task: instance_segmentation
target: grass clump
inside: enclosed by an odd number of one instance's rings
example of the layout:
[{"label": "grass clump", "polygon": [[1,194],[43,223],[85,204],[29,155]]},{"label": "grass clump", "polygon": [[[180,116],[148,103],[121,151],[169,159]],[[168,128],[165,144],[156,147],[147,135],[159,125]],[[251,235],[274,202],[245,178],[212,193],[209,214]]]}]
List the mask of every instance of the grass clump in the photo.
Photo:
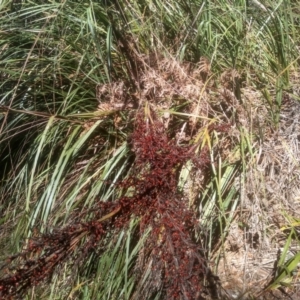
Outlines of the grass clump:
[{"label": "grass clump", "polygon": [[275,297],[296,297],[298,289],[297,274],[299,243],[297,235],[299,186],[298,142],[299,92],[297,88],[299,48],[297,1],[209,1],[83,1],[43,2],[1,3],[0,85],[0,187],[1,261],[0,297],[26,297],[36,299],[140,299],[202,299],[209,296],[213,299],[271,299]]}]

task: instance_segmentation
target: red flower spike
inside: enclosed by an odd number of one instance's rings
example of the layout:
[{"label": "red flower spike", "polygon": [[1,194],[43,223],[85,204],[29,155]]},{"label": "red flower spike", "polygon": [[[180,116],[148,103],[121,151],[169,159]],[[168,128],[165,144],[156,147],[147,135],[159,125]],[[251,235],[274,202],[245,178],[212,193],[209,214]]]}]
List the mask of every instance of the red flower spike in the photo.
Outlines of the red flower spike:
[{"label": "red flower spike", "polygon": [[[42,282],[47,278],[51,277],[57,266],[79,253],[84,257],[88,253],[97,249],[108,231],[117,232],[127,227],[132,216],[140,217],[140,236],[148,227],[152,227],[152,232],[147,241],[145,247],[148,252],[148,259],[152,260],[153,286],[149,287],[153,294],[159,290],[163,290],[163,299],[182,299],[191,300],[202,291],[201,282],[207,271],[206,263],[199,243],[195,243],[191,235],[197,222],[193,212],[188,209],[187,201],[177,188],[178,181],[177,174],[180,169],[188,160],[192,160],[196,168],[205,168],[210,161],[208,150],[204,149],[197,157],[194,152],[194,147],[184,147],[178,146],[175,140],[169,139],[164,130],[164,125],[152,115],[153,123],[146,123],[142,115],[138,114],[136,120],[135,129],[131,137],[130,147],[135,156],[135,160],[130,177],[116,184],[124,191],[129,190],[134,191],[131,197],[124,196],[114,202],[105,202],[99,201],[94,209],[77,215],[77,220],[83,219],[92,212],[95,216],[94,220],[74,223],[64,228],[56,230],[52,233],[32,239],[28,242],[28,249],[16,256],[23,262],[13,270],[14,276],[6,276],[0,280],[0,298],[23,295],[27,289]],[[85,243],[80,242],[85,237]],[[77,259],[84,262],[83,258]]]}]

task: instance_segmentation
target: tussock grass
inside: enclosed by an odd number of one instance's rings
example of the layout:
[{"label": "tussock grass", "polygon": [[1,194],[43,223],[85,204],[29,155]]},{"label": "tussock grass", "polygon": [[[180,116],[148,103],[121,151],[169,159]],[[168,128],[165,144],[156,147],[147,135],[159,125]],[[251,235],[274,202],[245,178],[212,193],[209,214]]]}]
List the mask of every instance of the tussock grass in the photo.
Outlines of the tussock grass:
[{"label": "tussock grass", "polygon": [[[211,277],[203,282],[203,298],[210,294],[211,299],[268,299],[290,297],[296,300],[299,293],[299,158],[299,65],[299,1],[205,1],[65,1],[11,3],[3,0],[0,5],[0,167],[0,257],[3,265],[8,256],[26,249],[29,239],[73,223],[81,211],[89,211],[100,201],[116,201],[124,192],[117,185],[131,174],[134,158],[130,153],[130,142],[137,114],[142,111],[151,124],[154,111],[169,137],[180,146],[190,146],[195,155],[208,150],[210,157],[210,170],[194,169],[190,160],[177,171],[178,189],[200,222],[192,238],[203,246],[203,253],[213,274],[219,276],[219,290],[214,293],[209,289]],[[150,227],[139,240],[135,240],[141,224],[134,218],[117,236],[113,232],[105,237],[100,255],[91,254],[80,268],[73,268],[71,259],[58,267],[52,277],[51,284],[45,283],[28,290],[27,299],[137,299],[149,286],[148,278],[155,278],[151,264],[144,266],[142,279],[136,271],[145,254]],[[10,276],[2,267],[0,279]],[[163,291],[158,291],[154,299],[162,299]],[[92,213],[84,216],[86,222],[94,218]]]}]

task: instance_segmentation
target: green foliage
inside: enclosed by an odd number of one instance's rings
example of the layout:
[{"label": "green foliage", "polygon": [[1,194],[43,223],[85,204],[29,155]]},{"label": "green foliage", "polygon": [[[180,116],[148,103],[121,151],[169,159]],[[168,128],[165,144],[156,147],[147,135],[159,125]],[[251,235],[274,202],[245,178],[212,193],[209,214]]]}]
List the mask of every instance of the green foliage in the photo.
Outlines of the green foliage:
[{"label": "green foliage", "polygon": [[[248,106],[241,98],[242,88],[250,86],[261,93],[267,113],[266,120],[261,126],[278,127],[283,95],[290,87],[290,78],[299,63],[299,33],[298,1],[262,1],[263,7],[252,4],[245,0],[233,1],[222,0],[206,1],[90,1],[86,0],[34,1],[1,1],[0,6],[0,228],[1,259],[24,248],[27,240],[38,232],[43,233],[73,222],[74,214],[84,209],[92,208],[97,200],[110,201],[117,199],[123,191],[115,184],[130,174],[133,158],[128,152],[128,142],[133,131],[135,112],[145,103],[138,103],[121,111],[113,104],[114,98],[104,110],[98,88],[124,80],[128,99],[138,99],[142,89],[140,61],[154,53],[196,65],[203,56],[211,62],[210,79],[204,78],[205,85],[211,92],[212,102],[217,102],[214,97],[215,89],[222,84],[221,75],[225,70],[234,69],[240,75],[233,91],[240,105]],[[198,150],[208,147],[211,154],[211,175],[201,182],[202,186],[196,192],[196,200],[190,199],[190,206],[197,211],[201,208],[200,220],[205,236],[199,231],[196,238],[204,240],[210,259],[219,241],[224,242],[240,201],[234,179],[247,170],[247,163],[253,159],[253,148],[260,129],[255,132],[238,122],[239,136],[232,143],[228,160],[219,153],[223,142],[216,132],[203,129],[191,135],[190,143],[198,146]],[[28,295],[31,299],[49,298],[54,299],[74,298],[87,299],[130,299],[135,292],[135,278],[128,277],[128,267],[143,247],[144,238],[137,242],[133,248],[131,234],[139,221],[133,220],[129,228],[124,228],[117,241],[109,240],[110,248],[99,257],[91,256],[84,270],[72,275],[67,265],[54,275],[52,285],[31,290]],[[162,114],[169,113],[176,120],[168,130],[172,137],[196,114],[197,126],[205,125],[202,116],[188,110],[190,99],[180,100],[178,96],[167,109],[157,106],[157,111]],[[298,253],[286,263],[282,258],[278,275],[271,288],[278,286],[300,259]],[[184,191],[186,182],[192,182],[194,174],[190,170],[189,163],[180,171],[179,190]],[[206,116],[212,122],[223,120],[219,114]],[[235,122],[234,116],[229,116],[230,122]],[[111,185],[103,184],[110,180]]]}]

